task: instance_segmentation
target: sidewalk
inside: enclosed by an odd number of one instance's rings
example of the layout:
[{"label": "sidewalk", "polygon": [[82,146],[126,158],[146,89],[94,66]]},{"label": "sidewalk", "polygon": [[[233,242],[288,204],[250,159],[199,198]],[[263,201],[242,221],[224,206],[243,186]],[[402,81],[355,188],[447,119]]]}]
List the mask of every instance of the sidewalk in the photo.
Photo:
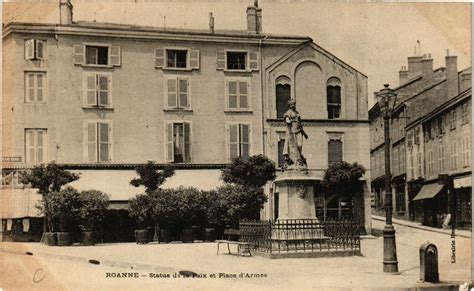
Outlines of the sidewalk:
[{"label": "sidewalk", "polygon": [[[421,225],[421,223],[417,222],[409,221],[400,219],[392,218],[392,223],[395,224],[401,225],[412,228],[424,230],[434,232],[450,235],[452,234],[452,230],[450,229],[445,229],[437,228],[426,226]],[[468,230],[460,230],[456,229],[455,232],[455,236],[460,237],[467,238],[471,238],[472,236],[472,232]],[[372,215],[372,219],[380,221],[385,221],[385,217],[384,216]]]}]

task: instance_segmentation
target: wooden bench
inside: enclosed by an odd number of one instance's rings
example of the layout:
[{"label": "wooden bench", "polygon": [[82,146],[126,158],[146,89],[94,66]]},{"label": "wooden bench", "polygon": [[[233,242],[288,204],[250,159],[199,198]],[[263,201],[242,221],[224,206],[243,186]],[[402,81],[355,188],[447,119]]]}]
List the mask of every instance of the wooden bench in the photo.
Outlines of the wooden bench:
[{"label": "wooden bench", "polygon": [[226,235],[228,239],[226,240],[216,240],[217,246],[217,254],[219,254],[219,248],[220,244],[227,244],[228,254],[232,254],[230,249],[230,245],[237,245],[237,252],[238,256],[240,256],[244,254],[249,254],[250,257],[251,255],[251,250],[250,243],[239,241],[231,240],[232,235],[233,236],[240,236],[240,232],[239,230],[231,229],[227,229],[224,231],[224,235]]}]

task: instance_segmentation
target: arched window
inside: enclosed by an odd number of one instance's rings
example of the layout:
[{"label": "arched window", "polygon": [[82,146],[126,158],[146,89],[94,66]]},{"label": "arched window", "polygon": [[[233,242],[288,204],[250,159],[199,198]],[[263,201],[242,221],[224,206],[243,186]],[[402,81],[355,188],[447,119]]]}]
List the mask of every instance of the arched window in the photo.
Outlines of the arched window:
[{"label": "arched window", "polygon": [[277,118],[283,118],[283,116],[288,109],[288,105],[287,104],[291,97],[291,82],[289,78],[285,76],[281,76],[276,79],[276,104]]},{"label": "arched window", "polygon": [[327,82],[327,103],[328,119],[331,119],[340,118],[341,108],[341,83],[339,79],[335,77],[331,77]]}]

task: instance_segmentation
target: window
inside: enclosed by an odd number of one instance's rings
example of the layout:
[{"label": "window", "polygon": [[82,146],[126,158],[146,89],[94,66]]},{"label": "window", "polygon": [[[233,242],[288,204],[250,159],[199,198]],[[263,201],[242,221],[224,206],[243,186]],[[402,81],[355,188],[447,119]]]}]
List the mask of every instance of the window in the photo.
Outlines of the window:
[{"label": "window", "polygon": [[451,143],[451,154],[450,156],[451,170],[453,170],[457,169],[457,145],[456,140],[452,140]]},{"label": "window", "polygon": [[290,79],[285,76],[281,76],[277,78],[276,83],[276,104],[277,118],[283,118],[284,115],[288,109],[288,102],[291,98],[291,86]]},{"label": "window", "polygon": [[45,89],[46,73],[42,72],[25,72],[25,102],[31,103],[36,102],[45,102]]},{"label": "window", "polygon": [[461,108],[462,110],[462,124],[465,124],[469,122],[468,117],[469,119],[468,103],[466,102],[464,103],[463,103]]},{"label": "window", "polygon": [[471,136],[467,135],[463,137],[462,145],[463,159],[463,166],[466,167],[470,166],[471,154],[470,137]]},{"label": "window", "polygon": [[404,188],[402,187],[397,187],[395,188],[396,196],[396,208],[398,212],[404,212],[405,210],[405,195]]},{"label": "window", "polygon": [[422,176],[422,157],[421,152],[418,152],[417,155],[417,159],[418,173],[417,171],[418,177],[420,177]]},{"label": "window", "polygon": [[250,90],[250,82],[247,80],[227,80],[226,86],[227,88],[227,110],[250,110],[250,98],[249,94]]},{"label": "window", "polygon": [[112,125],[111,121],[101,120],[99,121],[86,121],[85,124],[84,136],[85,146],[85,158],[86,162],[90,162],[94,163],[99,162],[112,162]]},{"label": "window", "polygon": [[441,132],[444,134],[446,131],[447,116],[448,115],[444,114],[441,119]]},{"label": "window", "polygon": [[112,107],[112,80],[110,74],[103,74],[89,73],[85,75],[84,80],[85,84],[84,97],[84,107]]},{"label": "window", "polygon": [[216,57],[216,64],[217,70],[240,71],[259,71],[259,57],[258,52],[236,51],[218,51]]},{"label": "window", "polygon": [[414,157],[413,148],[411,148],[410,151],[410,161],[409,165],[410,169],[410,174],[412,179],[415,179],[415,174],[414,169],[415,171],[414,162]]},{"label": "window", "polygon": [[456,125],[456,109],[453,109],[450,113],[450,130],[455,129]]},{"label": "window", "polygon": [[229,70],[246,70],[246,66],[247,52],[227,52],[226,55],[226,68]]},{"label": "window", "polygon": [[77,44],[73,46],[73,60],[75,65],[98,66],[106,66],[110,67],[115,66],[121,66],[121,52],[120,47],[116,46],[104,45],[95,45]]},{"label": "window", "polygon": [[187,78],[177,77],[179,78],[167,79],[166,82],[166,89],[165,96],[167,96],[165,99],[165,109],[190,109],[190,88],[189,79]]},{"label": "window", "polygon": [[45,41],[36,39],[30,39],[25,41],[25,59],[28,60],[40,60],[44,59],[46,43]]},{"label": "window", "polygon": [[380,154],[381,174],[384,175],[385,173],[385,150],[382,149],[380,153]]},{"label": "window", "polygon": [[397,140],[398,138],[399,129],[398,128],[399,122],[398,124],[398,119],[394,118],[390,121],[392,121],[391,127],[392,127],[390,131],[392,140]]},{"label": "window", "polygon": [[187,51],[185,50],[166,50],[167,60],[166,67],[171,68],[186,68],[187,66]]},{"label": "window", "polygon": [[409,131],[407,134],[407,144],[408,148],[411,148],[413,145],[413,131]]},{"label": "window", "polygon": [[400,168],[400,173],[405,173],[406,171],[405,166],[406,160],[406,156],[405,147],[406,146],[402,145],[399,150]]},{"label": "window", "polygon": [[401,117],[401,118],[397,119],[399,120],[399,138],[400,138],[404,137],[405,133],[405,127],[406,119]]},{"label": "window", "polygon": [[443,145],[440,145],[438,148],[439,171],[441,171],[439,172],[445,171],[445,150]]},{"label": "window", "polygon": [[437,135],[440,136],[444,133],[444,128],[443,119],[442,117],[438,117],[437,122],[437,128],[438,130]]},{"label": "window", "polygon": [[340,118],[341,110],[341,83],[339,79],[334,77],[331,77],[327,82],[327,103],[328,119],[333,119]]},{"label": "window", "polygon": [[415,127],[414,136],[415,144],[418,145],[420,144],[420,129],[418,126],[416,129]]},{"label": "window", "polygon": [[86,64],[97,65],[108,65],[108,47],[90,46],[86,46]]},{"label": "window", "polygon": [[25,141],[26,163],[43,163],[46,161],[45,154],[46,152],[45,147],[46,141],[46,137],[47,129],[25,129]]},{"label": "window", "polygon": [[396,148],[393,150],[392,157],[392,165],[393,175],[395,176],[399,174],[399,157],[398,148]]},{"label": "window", "polygon": [[227,129],[228,131],[228,145],[229,161],[236,157],[248,158],[250,155],[250,134],[251,130],[250,128],[250,124],[230,124]]},{"label": "window", "polygon": [[343,149],[342,134],[338,133],[334,133],[334,134],[330,133],[329,135],[328,144],[328,166],[330,166],[335,163],[337,163],[343,161]]},{"label": "window", "polygon": [[171,122],[166,124],[166,158],[167,162],[181,163],[183,162],[187,163],[191,162],[191,126],[189,122]]},{"label": "window", "polygon": [[430,150],[428,153],[428,164],[427,162],[428,170],[428,174],[433,174],[434,172],[434,154],[433,150]]}]

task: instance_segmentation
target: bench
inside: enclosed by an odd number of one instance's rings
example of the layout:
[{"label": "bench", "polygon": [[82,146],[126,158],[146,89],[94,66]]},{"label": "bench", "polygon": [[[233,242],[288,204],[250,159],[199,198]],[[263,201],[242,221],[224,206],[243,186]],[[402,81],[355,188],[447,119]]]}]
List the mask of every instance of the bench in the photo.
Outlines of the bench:
[{"label": "bench", "polygon": [[230,249],[230,245],[236,245],[237,247],[237,252],[238,256],[240,256],[246,253],[250,255],[251,257],[251,250],[250,243],[246,242],[231,240],[232,235],[233,236],[240,236],[240,232],[239,230],[231,229],[227,229],[224,231],[224,235],[227,235],[228,240],[216,240],[217,246],[217,254],[219,254],[219,248],[220,244],[227,244],[228,254],[232,254]]}]

